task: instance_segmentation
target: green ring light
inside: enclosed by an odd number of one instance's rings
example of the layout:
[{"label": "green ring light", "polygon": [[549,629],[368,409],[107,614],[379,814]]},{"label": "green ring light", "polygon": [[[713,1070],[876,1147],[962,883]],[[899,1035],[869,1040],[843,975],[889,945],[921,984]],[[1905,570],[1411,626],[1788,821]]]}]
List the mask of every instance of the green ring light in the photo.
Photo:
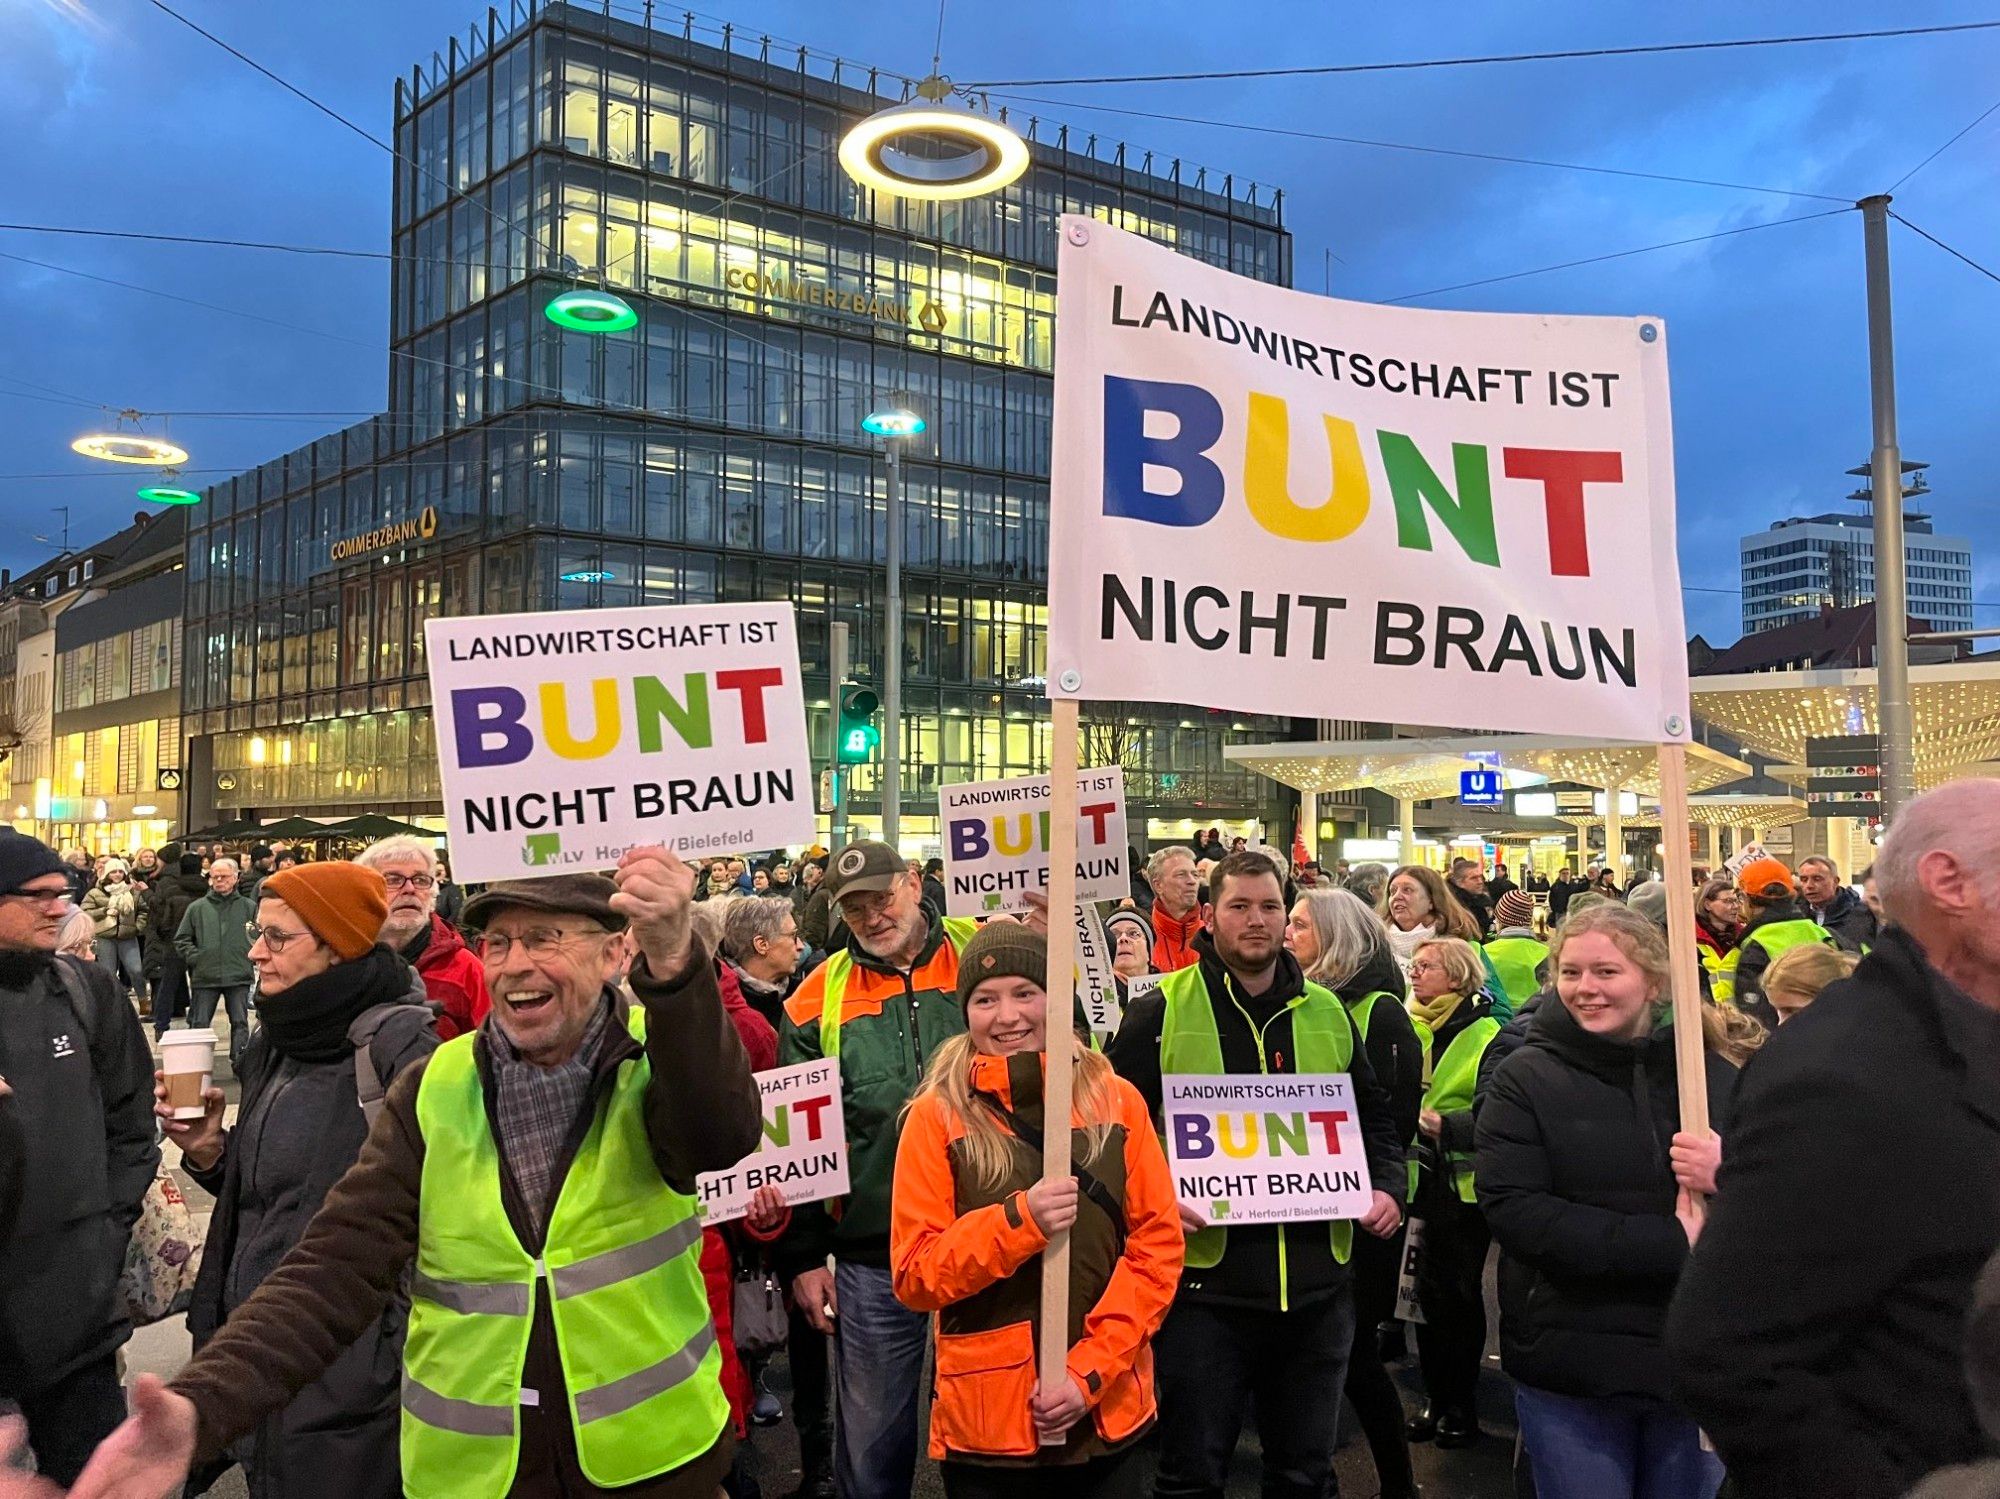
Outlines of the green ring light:
[{"label": "green ring light", "polygon": [[602,290],[572,290],[559,295],[548,303],[544,314],[549,320],[569,330],[592,334],[609,334],[632,328],[639,323],[638,313],[620,297]]},{"label": "green ring light", "polygon": [[199,503],[203,497],[198,492],[174,487],[153,486],[138,489],[137,494],[140,499],[153,503],[165,505],[191,505]]}]

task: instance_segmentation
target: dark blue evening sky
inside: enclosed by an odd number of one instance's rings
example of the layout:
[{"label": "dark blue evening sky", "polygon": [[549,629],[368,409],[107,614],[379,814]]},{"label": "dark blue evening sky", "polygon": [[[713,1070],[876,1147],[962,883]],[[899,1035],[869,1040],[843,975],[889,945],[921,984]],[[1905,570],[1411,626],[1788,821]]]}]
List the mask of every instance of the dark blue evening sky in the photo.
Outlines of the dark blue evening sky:
[{"label": "dark blue evening sky", "polygon": [[[1012,107],[1285,189],[1299,285],[1338,293],[1379,300],[1835,207],[1809,199],[1432,156],[1101,112],[1090,105],[1692,176],[1852,198],[1887,188],[2000,95],[2000,31],[1946,37],[1324,78],[1025,90],[1064,102]],[[51,390],[116,409],[334,412],[322,419],[184,418],[171,426],[202,470],[241,470],[384,404],[387,263],[0,231],[0,251],[62,270],[0,259],[0,566],[29,567],[50,555],[65,505],[78,544],[130,520],[134,479],[69,453],[68,439],[101,417],[40,396]],[[387,249],[390,158],[140,0],[0,0],[0,220]],[[1664,315],[1672,331],[1681,549],[1690,630],[1736,638],[1736,538],[1785,514],[1839,508],[1870,441],[1860,216],[1852,213],[1424,298],[1428,307]],[[1067,0],[956,1],[944,31],[944,70],[961,79],[1349,62],[1964,22],[1993,14],[1964,5],[1783,4],[1379,6],[1177,0],[1092,8]],[[2000,286],[1897,225],[1893,246],[1904,454],[1931,462],[1937,528],[1973,539],[1979,624],[2000,626],[2000,434],[1992,391]],[[461,0],[252,5],[187,0],[186,14],[381,136],[389,132],[392,80],[484,13]],[[766,0],[724,18],[898,72],[925,72],[937,13],[917,0],[835,5]],[[1972,257],[2000,270],[1999,111],[1897,192],[1896,209]],[[69,271],[141,284],[209,308],[81,278]]]}]

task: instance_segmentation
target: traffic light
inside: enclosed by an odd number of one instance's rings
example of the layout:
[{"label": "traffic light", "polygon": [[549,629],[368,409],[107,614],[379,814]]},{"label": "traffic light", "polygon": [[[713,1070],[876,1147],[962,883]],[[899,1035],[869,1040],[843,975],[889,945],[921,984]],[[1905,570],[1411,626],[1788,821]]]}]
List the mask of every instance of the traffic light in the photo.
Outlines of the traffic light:
[{"label": "traffic light", "polygon": [[842,685],[839,692],[837,762],[843,764],[864,763],[872,759],[880,741],[880,732],[874,720],[880,709],[880,700],[876,691],[864,686],[850,683]]}]

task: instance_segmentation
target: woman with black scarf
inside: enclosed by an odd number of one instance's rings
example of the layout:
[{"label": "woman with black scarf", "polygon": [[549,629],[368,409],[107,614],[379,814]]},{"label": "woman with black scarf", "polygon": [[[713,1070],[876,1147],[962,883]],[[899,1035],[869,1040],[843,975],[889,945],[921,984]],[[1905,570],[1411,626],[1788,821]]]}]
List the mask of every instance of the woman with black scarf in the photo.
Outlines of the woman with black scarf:
[{"label": "woman with black scarf", "polygon": [[[261,887],[250,957],[257,966],[259,1026],[245,1053],[241,1104],[234,1129],[222,1130],[223,1093],[211,1088],[203,1120],[174,1121],[161,1085],[158,1111],[189,1175],[217,1198],[188,1321],[198,1349],[295,1246],[326,1193],[358,1156],[368,1128],[364,1091],[378,1100],[398,1072],[439,1045],[421,981],[401,958],[375,940],[387,915],[386,888],[377,872],[346,862],[314,862],[268,876]],[[399,1494],[399,1377],[407,1305],[400,1300],[320,1378],[230,1453],[243,1466],[251,1499],[287,1499],[337,1492],[360,1499]],[[189,1492],[201,1493],[217,1474],[196,1475]]]}]

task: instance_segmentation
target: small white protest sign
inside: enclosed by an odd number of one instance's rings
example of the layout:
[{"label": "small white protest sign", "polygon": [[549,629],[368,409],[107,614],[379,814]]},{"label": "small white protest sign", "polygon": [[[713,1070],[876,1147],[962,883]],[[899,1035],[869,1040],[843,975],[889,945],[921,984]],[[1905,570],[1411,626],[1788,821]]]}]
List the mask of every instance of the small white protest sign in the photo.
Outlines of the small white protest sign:
[{"label": "small white protest sign", "polygon": [[[988,916],[1026,911],[1028,892],[1043,893],[1048,889],[1051,794],[1048,776],[941,786],[938,796],[943,833],[948,916]],[[1123,898],[1131,894],[1122,768],[1080,770],[1077,779],[1077,899],[1081,902]]]},{"label": "small white protest sign", "polygon": [[1169,1075],[1163,1078],[1163,1114],[1169,1158],[1177,1198],[1214,1226],[1359,1218],[1372,1206],[1372,1187],[1351,1079],[1345,1074],[1302,1075]]},{"label": "small white protest sign", "polygon": [[838,1059],[826,1058],[758,1073],[755,1078],[762,1098],[763,1126],[758,1149],[729,1169],[697,1176],[697,1207],[704,1221],[713,1224],[744,1217],[753,1194],[763,1186],[776,1186],[790,1205],[844,1196],[849,1190],[849,1167]]},{"label": "small white protest sign", "polygon": [[1116,1032],[1121,1018],[1115,976],[1112,969],[1102,919],[1102,908],[1086,904],[1077,906],[1076,989],[1093,1034],[1107,1036]]},{"label": "small white protest sign", "polygon": [[634,846],[661,844],[684,855],[809,843],[816,829],[793,606],[787,603],[746,603],[429,619],[425,625],[436,739],[453,872],[462,881],[477,882],[609,868]]}]

